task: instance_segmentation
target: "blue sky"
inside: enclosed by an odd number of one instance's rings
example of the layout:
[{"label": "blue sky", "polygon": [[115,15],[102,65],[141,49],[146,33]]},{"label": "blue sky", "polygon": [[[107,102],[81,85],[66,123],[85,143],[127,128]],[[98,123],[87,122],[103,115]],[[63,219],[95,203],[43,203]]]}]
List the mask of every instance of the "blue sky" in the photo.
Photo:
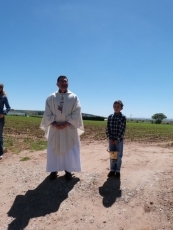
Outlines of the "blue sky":
[{"label": "blue sky", "polygon": [[173,18],[172,14],[173,6],[173,0],[74,0],[0,0],[0,82],[4,83],[10,104],[13,109],[44,110],[46,97],[57,90],[56,80],[59,75],[66,75],[69,80],[69,89],[79,96],[83,113],[90,113],[96,115],[107,116],[113,112],[112,105],[114,101],[119,99],[123,101],[124,105],[123,113],[128,117],[137,117],[150,118],[153,114],[162,112],[169,118],[173,118]]}]

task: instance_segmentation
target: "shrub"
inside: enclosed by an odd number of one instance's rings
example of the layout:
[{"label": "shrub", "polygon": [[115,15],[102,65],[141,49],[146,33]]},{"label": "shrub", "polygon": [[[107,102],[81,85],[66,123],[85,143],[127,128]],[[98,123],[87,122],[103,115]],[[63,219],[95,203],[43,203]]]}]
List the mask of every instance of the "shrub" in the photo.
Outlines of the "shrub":
[{"label": "shrub", "polygon": [[86,117],[81,117],[84,119],[82,120],[87,120],[100,121],[104,121],[106,119],[103,117],[98,116],[92,117],[93,116],[89,117],[90,116]]}]

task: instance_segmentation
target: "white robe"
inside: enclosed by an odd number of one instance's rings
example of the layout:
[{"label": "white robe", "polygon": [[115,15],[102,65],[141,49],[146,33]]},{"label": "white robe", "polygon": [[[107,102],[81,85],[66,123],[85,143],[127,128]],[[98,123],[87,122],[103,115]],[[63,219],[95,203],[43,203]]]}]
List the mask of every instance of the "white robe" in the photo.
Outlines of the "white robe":
[{"label": "white robe", "polygon": [[[62,94],[57,91],[48,97],[46,101],[45,111],[43,117],[40,127],[45,131],[48,142],[47,151],[47,168],[46,168],[48,172],[61,171],[65,170],[69,172],[73,171],[77,172],[81,171],[80,154],[80,142],[79,137],[84,131],[83,123],[81,113],[81,109],[79,101],[76,95],[68,90],[64,95],[64,100],[62,113],[58,108],[60,104]],[[68,121],[71,125],[62,130],[57,129],[50,124],[55,121],[57,122],[61,122]]]}]

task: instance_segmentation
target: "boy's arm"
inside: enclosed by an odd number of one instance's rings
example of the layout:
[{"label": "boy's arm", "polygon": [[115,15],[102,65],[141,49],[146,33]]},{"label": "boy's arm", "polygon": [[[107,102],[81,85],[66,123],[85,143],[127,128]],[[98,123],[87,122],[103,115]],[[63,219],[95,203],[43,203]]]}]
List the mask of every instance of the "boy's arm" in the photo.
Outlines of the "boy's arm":
[{"label": "boy's arm", "polygon": [[107,138],[112,139],[111,131],[110,126],[110,117],[108,117],[107,125],[106,132]]},{"label": "boy's arm", "polygon": [[117,139],[119,141],[120,141],[121,137],[122,139],[125,133],[126,125],[126,119],[124,116],[124,118],[121,122],[121,123],[118,136]]}]

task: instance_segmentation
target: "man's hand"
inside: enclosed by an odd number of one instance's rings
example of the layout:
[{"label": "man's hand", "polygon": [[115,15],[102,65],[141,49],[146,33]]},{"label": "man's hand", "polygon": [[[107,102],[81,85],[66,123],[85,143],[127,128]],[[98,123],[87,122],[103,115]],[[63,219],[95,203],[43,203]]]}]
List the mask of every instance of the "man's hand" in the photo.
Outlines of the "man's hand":
[{"label": "man's hand", "polygon": [[54,124],[54,128],[55,127],[58,129],[63,129],[69,126],[69,123],[67,122],[61,122],[63,123],[58,122]]},{"label": "man's hand", "polygon": [[2,114],[0,114],[0,118],[3,118],[5,116]]}]

